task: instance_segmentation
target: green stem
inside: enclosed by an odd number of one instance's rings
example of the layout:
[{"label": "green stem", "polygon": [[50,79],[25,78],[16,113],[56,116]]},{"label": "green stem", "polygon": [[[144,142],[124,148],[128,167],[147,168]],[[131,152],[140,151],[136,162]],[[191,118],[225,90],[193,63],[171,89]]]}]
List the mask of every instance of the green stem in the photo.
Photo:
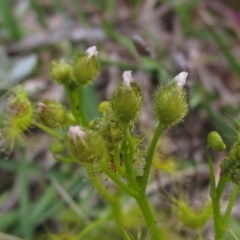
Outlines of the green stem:
[{"label": "green stem", "polygon": [[111,203],[111,204],[115,202],[115,197],[110,194],[106,189],[99,181],[96,176],[92,176],[91,172],[89,169],[88,174],[90,177],[91,175],[91,180],[93,184],[101,195],[110,203]]},{"label": "green stem", "polygon": [[159,123],[156,129],[152,140],[150,145],[146,161],[146,165],[144,171],[141,187],[141,192],[144,193],[146,192],[146,189],[150,172],[152,161],[154,155],[155,149],[157,145],[158,140],[164,128],[164,127],[159,121]]},{"label": "green stem", "polygon": [[[119,228],[122,235],[123,239],[127,240],[127,236],[123,228],[121,227],[124,225],[121,211],[121,207],[119,205],[119,199],[109,193],[106,189],[100,182],[97,178],[96,176],[95,176],[91,178],[93,184],[106,201],[108,201],[111,206],[112,210],[112,215],[119,225]],[[89,174],[90,175],[91,175],[90,171]]]},{"label": "green stem", "polygon": [[76,86],[74,90],[73,86],[68,85],[64,85],[65,89],[65,90],[67,93],[70,106],[71,111],[76,121],[80,124],[82,123],[81,118],[78,113],[77,110],[76,105],[77,99],[75,99],[75,95],[76,91],[75,92]]},{"label": "green stem", "polygon": [[198,240],[203,240],[202,234],[200,229],[198,229],[197,232],[198,236]]},{"label": "green stem", "polygon": [[210,155],[208,147],[206,149],[206,154],[208,162],[209,167],[210,179],[210,194],[211,198],[216,198],[217,193],[216,192],[216,185],[215,178],[214,167],[212,159]]},{"label": "green stem", "polygon": [[35,122],[34,125],[42,130],[51,136],[59,140],[59,141],[63,141],[63,137],[58,134],[53,130],[47,127],[40,123]]},{"label": "green stem", "polygon": [[63,156],[53,155],[54,159],[60,162],[71,163],[76,163],[76,162],[72,157],[68,156]]},{"label": "green stem", "polygon": [[[220,235],[222,227],[222,219],[220,209],[220,199],[221,195],[217,194],[216,187],[215,176],[214,171],[214,167],[212,159],[209,152],[209,147],[207,147],[206,150],[206,154],[208,162],[210,175],[210,195],[212,200],[213,218],[214,222],[215,240],[221,240]],[[221,180],[219,186],[221,186],[222,185]]]},{"label": "green stem", "polygon": [[216,189],[216,192],[218,196],[221,196],[226,185],[227,181],[226,177],[224,176],[226,175],[220,174],[220,178]]},{"label": "green stem", "polygon": [[87,125],[86,112],[85,114],[84,102],[83,91],[84,89],[82,85],[81,84],[78,88],[77,94],[78,92],[78,102],[76,104],[76,108],[80,115],[82,126],[86,127]]},{"label": "green stem", "polygon": [[124,170],[120,163],[120,158],[119,147],[120,146],[116,145],[114,147],[114,163],[116,167],[118,173],[120,173],[123,177],[125,174]]},{"label": "green stem", "polygon": [[132,189],[123,182],[111,171],[109,169],[105,164],[102,164],[101,168],[110,179],[115,182],[118,186],[124,190],[130,195],[136,199],[138,197],[138,193]]},{"label": "green stem", "polygon": [[226,229],[231,213],[233,207],[236,199],[238,195],[239,190],[239,186],[235,184],[228,204],[227,209],[223,218],[222,230],[221,237],[222,237]]},{"label": "green stem", "polygon": [[152,210],[150,206],[147,198],[145,194],[146,193],[142,194],[141,194],[136,200],[140,208],[144,218],[148,226],[149,230],[150,232],[151,230],[151,239],[154,240],[160,240],[162,239],[161,236],[159,229],[158,230],[156,219],[155,221],[154,216]]},{"label": "green stem", "polygon": [[[129,183],[131,187],[132,187],[136,190],[140,189],[139,188],[139,186],[137,182],[136,177],[134,173],[133,167],[134,153],[134,143],[130,134],[128,130],[127,132],[127,142],[126,141],[123,143],[124,155],[124,162],[126,169],[127,174],[126,175]],[[127,148],[127,143],[128,141],[128,146]]]}]

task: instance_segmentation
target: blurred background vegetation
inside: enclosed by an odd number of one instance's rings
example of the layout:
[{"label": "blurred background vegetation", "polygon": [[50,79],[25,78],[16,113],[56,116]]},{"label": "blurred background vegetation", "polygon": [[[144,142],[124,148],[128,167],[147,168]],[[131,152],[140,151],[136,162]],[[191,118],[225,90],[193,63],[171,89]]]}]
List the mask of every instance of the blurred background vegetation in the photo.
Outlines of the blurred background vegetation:
[{"label": "blurred background vegetation", "polygon": [[[181,195],[186,196],[192,206],[199,207],[207,197],[209,180],[204,149],[208,132],[215,129],[221,133],[229,148],[236,138],[234,119],[240,120],[240,0],[144,0],[28,0],[0,0],[0,117],[3,118],[7,92],[17,85],[22,83],[35,105],[41,99],[49,98],[61,101],[67,104],[63,89],[49,79],[49,67],[53,59],[60,58],[67,59],[93,45],[98,47],[102,71],[95,83],[85,89],[84,96],[89,120],[99,116],[98,107],[99,102],[108,99],[116,85],[122,78],[123,70],[132,70],[134,78],[143,89],[145,94],[145,107],[139,121],[138,132],[150,137],[155,123],[151,106],[152,94],[159,84],[175,76],[181,71],[189,72],[186,86],[189,98],[189,113],[184,123],[166,132],[161,140],[155,160],[155,169],[149,189],[149,197],[159,218],[159,225],[164,226],[166,239],[198,239],[197,234],[184,226],[175,215],[171,204],[174,198],[171,194],[181,188]],[[86,239],[121,239],[115,222],[106,218],[109,208],[98,192],[92,188],[91,179],[81,167],[55,162],[47,148],[52,139],[39,130],[34,128],[27,135],[27,150],[17,148],[10,154],[3,152],[0,159],[0,240],[39,239],[58,239],[63,240]],[[134,203],[127,195],[122,200],[125,217],[125,226],[121,226],[135,239],[151,239],[150,234],[145,230],[144,223]],[[226,239],[240,239],[240,208],[236,203]],[[210,220],[203,230],[204,239],[212,239],[212,224]],[[225,157],[226,153],[215,155],[217,172],[220,161]],[[113,184],[107,180],[106,184],[111,189]]]}]

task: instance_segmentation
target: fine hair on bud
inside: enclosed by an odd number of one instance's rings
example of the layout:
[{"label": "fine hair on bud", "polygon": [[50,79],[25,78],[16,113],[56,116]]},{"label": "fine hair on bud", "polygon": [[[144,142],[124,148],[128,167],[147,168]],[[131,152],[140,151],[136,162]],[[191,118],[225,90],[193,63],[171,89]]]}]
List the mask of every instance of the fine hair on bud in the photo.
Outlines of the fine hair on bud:
[{"label": "fine hair on bud", "polygon": [[[173,81],[169,82],[158,88],[158,89],[155,94],[154,99],[154,106],[155,114],[158,119],[164,126],[169,127],[176,125],[182,121],[183,121],[188,109],[187,98],[186,92],[182,85],[178,83],[179,78],[173,80]],[[182,83],[182,79],[180,77],[181,81]],[[184,77],[186,77],[185,74]]]},{"label": "fine hair on bud", "polygon": [[71,73],[72,69],[71,65],[67,63],[67,62],[62,59],[58,60],[56,60],[52,61],[50,69],[50,77],[55,81],[60,84],[69,84],[71,80]]},{"label": "fine hair on bud", "polygon": [[33,118],[34,112],[33,107],[27,95],[23,86],[19,85],[13,89],[9,99],[5,110],[4,119],[4,125],[2,130],[1,133],[3,136],[6,146],[3,147],[5,147],[12,151],[15,143],[17,142],[20,143],[24,143],[23,138],[25,130],[26,131],[27,131],[33,122]]},{"label": "fine hair on bud", "polygon": [[98,77],[100,70],[100,65],[98,60],[97,57],[98,52],[96,47],[94,46],[93,46],[88,48],[85,52],[78,55],[75,59],[73,63],[73,72],[72,70],[74,83],[77,85],[84,85],[88,84],[92,82]]},{"label": "fine hair on bud", "polygon": [[50,128],[63,128],[67,126],[69,121],[69,116],[65,106],[58,102],[53,100],[52,100],[47,99],[42,102],[38,103],[38,108],[40,120],[41,120],[43,124]]},{"label": "fine hair on bud", "polygon": [[141,90],[139,86],[134,82],[132,82],[131,74],[130,70],[123,73],[123,75],[124,81],[118,85],[114,92],[113,92],[112,96],[110,100],[110,107],[112,111],[115,116],[120,122],[127,123],[136,119],[136,118],[140,112],[143,102],[143,95]]},{"label": "fine hair on bud", "polygon": [[237,140],[236,142],[231,149],[227,157],[222,161],[220,165],[221,169],[221,173],[225,175],[231,181],[236,184],[240,186],[240,140]]},{"label": "fine hair on bud", "polygon": [[76,163],[82,164],[86,164],[90,166],[93,164],[101,163],[103,161],[107,159],[107,153],[106,144],[104,140],[97,132],[90,130],[83,130],[82,127],[78,126],[73,126],[69,128],[68,135],[68,142],[67,147],[69,152],[71,156],[75,159]]}]

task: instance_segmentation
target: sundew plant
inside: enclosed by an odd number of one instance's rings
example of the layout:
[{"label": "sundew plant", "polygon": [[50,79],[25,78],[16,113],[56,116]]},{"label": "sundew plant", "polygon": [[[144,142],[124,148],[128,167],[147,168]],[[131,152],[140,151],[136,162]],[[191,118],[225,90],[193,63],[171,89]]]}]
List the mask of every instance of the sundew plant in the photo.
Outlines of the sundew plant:
[{"label": "sundew plant", "polygon": [[[85,113],[83,98],[83,88],[94,81],[100,74],[100,65],[97,58],[97,48],[93,46],[77,56],[69,63],[61,59],[53,61],[50,70],[50,75],[53,80],[64,87],[69,101],[69,108],[53,99],[45,99],[38,103],[36,109],[29,99],[23,87],[19,86],[12,90],[5,111],[5,115],[1,132],[3,145],[10,151],[23,142],[25,134],[31,126],[36,126],[54,138],[49,148],[55,160],[60,161],[64,164],[78,164],[86,168],[89,174],[89,178],[93,179],[92,183],[111,207],[111,218],[115,219],[119,228],[119,236],[115,239],[140,239],[140,237],[130,235],[124,228],[124,221],[122,213],[122,207],[116,194],[102,185],[98,175],[92,173],[96,171],[104,175],[115,184],[116,188],[124,192],[133,198],[138,206],[149,232],[148,239],[157,240],[165,240],[158,214],[153,210],[146,193],[154,156],[159,138],[164,130],[175,126],[183,121],[188,111],[187,94],[184,87],[188,74],[187,72],[181,72],[171,80],[165,82],[156,90],[153,96],[153,107],[156,118],[156,126],[150,142],[140,140],[139,136],[135,135],[134,130],[143,106],[144,94],[132,76],[131,69],[123,72],[123,79],[116,88],[109,100],[101,103],[99,107],[102,116],[88,122]],[[195,209],[183,198],[175,200],[173,210],[178,219],[185,226],[196,231],[200,240],[202,237],[201,230],[209,219],[213,219],[215,240],[222,240],[226,231],[233,206],[239,190],[240,180],[240,140],[238,139],[231,149],[227,157],[221,163],[221,171],[219,179],[215,175],[213,162],[209,150],[221,151],[225,149],[225,145],[221,137],[217,132],[213,131],[208,136],[206,150],[206,157],[209,166],[210,180],[210,190],[209,194],[211,201],[207,202],[201,209]],[[226,210],[222,211],[221,202],[221,197],[227,182],[231,182],[234,186],[227,204]],[[83,230],[79,227],[79,240]],[[139,165],[143,167],[139,170]]]}]

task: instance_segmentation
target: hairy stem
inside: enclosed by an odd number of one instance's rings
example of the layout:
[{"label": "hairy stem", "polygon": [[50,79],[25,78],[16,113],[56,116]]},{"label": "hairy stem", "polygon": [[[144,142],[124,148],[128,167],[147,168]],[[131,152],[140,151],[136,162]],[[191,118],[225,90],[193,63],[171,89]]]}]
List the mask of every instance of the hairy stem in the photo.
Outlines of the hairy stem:
[{"label": "hairy stem", "polygon": [[160,231],[157,226],[157,222],[154,217],[152,210],[150,206],[147,198],[145,194],[146,193],[142,194],[136,199],[136,200],[140,208],[144,218],[148,226],[149,230],[151,234],[151,239],[154,240],[162,240]]},{"label": "hairy stem", "polygon": [[109,170],[108,166],[104,166],[106,165],[104,164],[103,163],[101,167],[104,172],[111,180],[115,182],[116,186],[117,185],[124,190],[130,195],[136,199],[138,196],[138,192],[134,190],[127,185],[123,182],[110,170]]},{"label": "hairy stem", "polygon": [[225,214],[223,218],[223,220],[221,236],[222,238],[227,227],[228,222],[232,211],[232,209],[234,205],[236,199],[238,195],[239,190],[239,186],[235,184],[229,201]]},{"label": "hairy stem", "polygon": [[144,193],[146,192],[146,189],[150,172],[152,161],[154,155],[155,149],[157,145],[158,140],[164,128],[164,127],[159,121],[159,123],[156,129],[152,140],[150,145],[146,161],[146,164],[143,176],[141,187],[141,192]]},{"label": "hairy stem", "polygon": [[212,200],[213,218],[214,222],[215,240],[221,240],[222,238],[220,237],[222,228],[222,218],[220,210],[220,200],[221,194],[223,190],[222,181],[220,176],[219,184],[220,182],[219,186],[222,186],[218,188],[222,190],[221,191],[220,190],[218,195],[218,192],[216,190],[216,184],[215,180],[214,167],[213,162],[211,156],[209,152],[209,147],[207,147],[206,150],[206,154],[208,162],[210,175],[210,196]]}]

